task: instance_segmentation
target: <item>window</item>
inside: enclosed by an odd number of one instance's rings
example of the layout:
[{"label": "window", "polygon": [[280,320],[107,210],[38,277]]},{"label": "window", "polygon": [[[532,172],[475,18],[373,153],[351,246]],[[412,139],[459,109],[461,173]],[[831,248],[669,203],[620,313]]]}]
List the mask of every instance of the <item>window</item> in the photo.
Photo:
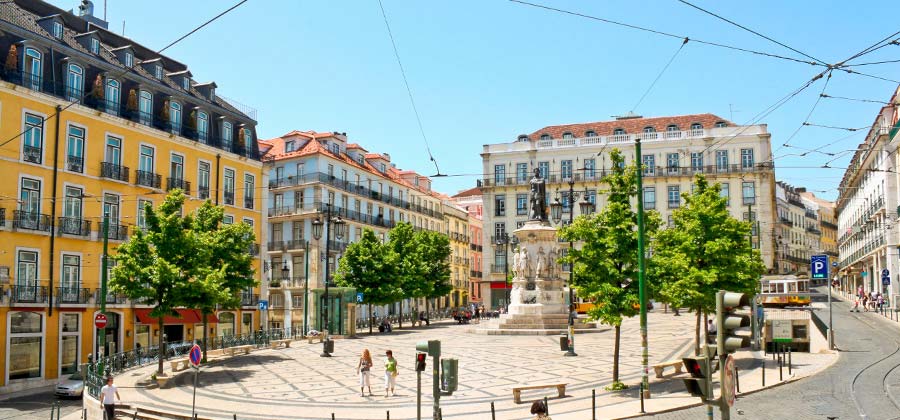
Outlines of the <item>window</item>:
[{"label": "window", "polygon": [[538,163],[538,167],[541,178],[547,179],[549,175],[549,162],[544,161],[546,162],[540,162]]},{"label": "window", "polygon": [[152,174],[154,171],[154,157],[155,151],[152,147],[145,145],[141,145],[140,148],[139,165],[138,170],[146,174]]},{"label": "window", "polygon": [[296,166],[297,178],[299,179],[303,179],[305,172],[305,168],[303,163],[298,163]]},{"label": "window", "polygon": [[296,143],[294,141],[290,141],[285,143],[285,151],[286,153],[294,151],[296,146],[295,147]]},{"label": "window", "polygon": [[519,137],[518,135],[517,141],[522,142],[529,141],[529,140],[528,136],[524,135],[520,135]]},{"label": "window", "polygon": [[494,165],[494,185],[505,185],[505,165],[501,164],[497,164],[499,165]]},{"label": "window", "polygon": [[208,114],[202,111],[197,111],[197,132],[198,140],[202,143],[206,144],[208,142],[209,124],[209,118]]},{"label": "window", "polygon": [[210,176],[211,166],[209,162],[201,161],[198,166],[198,197],[201,199],[208,199],[210,196],[209,192],[210,184]]},{"label": "window", "polygon": [[100,52],[100,41],[96,38],[91,38],[90,41],[90,50],[93,54],[98,55]]},{"label": "window", "polygon": [[584,160],[584,177],[591,179],[595,177],[595,159],[591,158]]},{"label": "window", "polygon": [[223,120],[222,127],[222,145],[224,149],[230,150],[233,139],[233,129],[231,123]]},{"label": "window", "polygon": [[697,172],[701,172],[703,169],[703,156],[702,152],[691,152],[691,167],[692,171]]},{"label": "window", "polygon": [[245,174],[244,181],[244,207],[248,209],[253,209],[254,207],[255,179],[253,175],[249,174]]},{"label": "window", "polygon": [[716,168],[718,172],[724,172],[728,170],[728,150],[716,150]]},{"label": "window", "polygon": [[656,194],[655,187],[643,187],[643,195],[644,209],[656,209]]},{"label": "window", "polygon": [[20,225],[24,222],[28,228],[37,229],[39,225],[41,208],[41,183],[38,179],[22,178],[21,182],[20,201],[20,210],[24,213],[19,221]]},{"label": "window", "polygon": [[117,232],[113,232],[118,225],[120,219],[120,215],[119,211],[120,207],[120,198],[117,194],[104,193],[103,209],[104,215],[108,215],[109,219],[110,229],[109,234],[111,238],[115,237],[118,239],[124,239],[117,236]]},{"label": "window", "polygon": [[496,195],[494,200],[495,210],[495,216],[505,216],[505,195]]},{"label": "window", "polygon": [[754,166],[754,156],[753,149],[741,149],[741,164],[742,168],[747,169],[752,169]]},{"label": "window", "polygon": [[116,80],[112,79],[108,79],[106,84],[105,93],[105,99],[104,97],[106,112],[107,112],[113,115],[118,115],[120,100],[120,83]]},{"label": "window", "polygon": [[141,89],[139,96],[139,122],[146,125],[152,125],[153,99],[152,94],[149,92]]},{"label": "window", "polygon": [[678,126],[674,124],[673,124],[666,126],[666,131],[670,133],[673,132],[678,132],[679,130]]},{"label": "window", "polygon": [[564,132],[562,136],[563,139],[570,139],[574,138],[574,135],[570,132]]},{"label": "window", "polygon": [[60,354],[60,375],[68,375],[76,373],[78,369],[79,357],[80,319],[80,314],[76,313],[62,313],[60,316],[61,337],[60,335]]},{"label": "window", "polygon": [[720,197],[721,197],[725,198],[726,206],[730,205],[730,191],[729,184],[727,183],[724,183],[720,184]]},{"label": "window", "polygon": [[235,179],[235,173],[233,169],[226,168],[224,171],[224,203],[228,205],[234,205]]},{"label": "window", "polygon": [[147,207],[152,207],[152,203],[150,200],[142,199],[138,199],[137,204],[137,215],[136,219],[138,228],[145,229],[147,228],[147,224],[145,212]]},{"label": "window", "polygon": [[691,125],[691,130],[702,130],[703,128],[702,124],[698,123],[694,123],[692,124]]},{"label": "window", "polygon": [[528,194],[516,194],[516,215],[523,215],[527,214]]},{"label": "window", "polygon": [[553,138],[548,134],[541,134],[540,139],[541,140],[543,141],[550,140]]},{"label": "window", "polygon": [[10,365],[16,368],[9,371],[9,381],[42,377],[43,346],[43,316],[36,312],[13,312],[9,314],[10,329],[8,355]]},{"label": "window", "polygon": [[517,178],[520,183],[528,182],[529,178],[528,169],[528,163],[516,163],[516,172]]},{"label": "window", "polygon": [[234,217],[233,215],[229,215],[225,214],[223,218],[223,224],[227,225],[231,225],[234,224]]},{"label": "window", "polygon": [[187,186],[184,182],[184,157],[177,154],[172,154],[170,158],[170,175],[171,181],[168,187],[173,188],[180,188],[187,191]]},{"label": "window", "polygon": [[626,133],[624,129],[620,128],[617,128],[613,130],[613,135],[625,135]]},{"label": "window", "polygon": [[655,128],[651,126],[648,126],[643,129],[644,134],[645,133],[654,133],[656,132]]},{"label": "window", "polygon": [[561,160],[561,177],[564,181],[572,178],[572,174],[573,164],[572,160]]},{"label": "window", "polygon": [[667,190],[668,204],[668,208],[678,208],[680,205],[680,186],[676,185],[672,186],[668,186]]},{"label": "window", "polygon": [[[62,268],[63,272],[60,284],[61,288],[63,289],[61,298],[63,302],[73,302],[73,300],[67,300],[66,298],[67,292],[76,292],[81,287],[80,270],[80,256],[74,255],[63,254],[62,259]],[[77,302],[77,294],[75,296],[74,302]]]},{"label": "window", "polygon": [[130,52],[125,52],[124,55],[124,63],[126,67],[133,67],[134,63],[133,54]]},{"label": "window", "polygon": [[38,50],[29,47],[25,49],[23,68],[23,81],[29,89],[40,91],[42,86],[42,55]]},{"label": "window", "polygon": [[742,182],[743,205],[751,204],[755,204],[755,185],[753,181],[749,182]]},{"label": "window", "polygon": [[171,130],[173,134],[180,134],[181,125],[182,121],[182,108],[180,104],[174,101],[170,101],[170,114],[169,112]]},{"label": "window", "polygon": [[[81,221],[80,220],[82,216],[83,200],[83,194],[82,189],[71,186],[66,186],[65,189],[64,205],[63,210],[63,215],[65,219]],[[60,227],[62,233],[70,233],[67,228]]]},{"label": "window", "polygon": [[643,171],[643,175],[648,176],[655,176],[655,155],[650,155],[643,155],[642,158]]},{"label": "window", "polygon": [[70,171],[79,173],[83,172],[84,158],[84,152],[85,130],[80,127],[70,125],[68,128],[66,165],[66,169]]},{"label": "window", "polygon": [[679,153],[667,153],[667,165],[669,173],[678,173],[679,161]]},{"label": "window", "polygon": [[76,64],[69,63],[67,71],[66,88],[66,96],[69,101],[79,101],[82,99],[83,93],[84,71],[82,67]]},{"label": "window", "polygon": [[498,222],[494,224],[494,232],[495,240],[499,238],[503,237],[506,232],[505,229],[505,223],[503,222]]},{"label": "window", "polygon": [[[379,171],[383,173],[387,172],[386,171],[386,164],[382,163],[380,163],[379,166]],[[418,179],[416,179],[416,185],[418,185]]]},{"label": "window", "polygon": [[585,132],[585,137],[597,137],[597,136],[596,132],[592,130],[589,130]]},{"label": "window", "polygon": [[182,86],[184,90],[190,90],[191,85],[190,80],[190,78],[185,76],[182,80]]},{"label": "window", "polygon": [[105,162],[109,163],[117,167],[121,165],[121,139],[112,136],[108,136],[106,143],[106,153]]},{"label": "window", "polygon": [[55,38],[61,39],[63,36],[63,26],[60,22],[54,21],[52,23],[52,33]]},{"label": "window", "polygon": [[727,127],[727,123],[723,121],[720,121],[715,123],[715,127],[718,128]]},{"label": "window", "polygon": [[157,79],[161,80],[163,76],[163,70],[162,66],[158,65],[155,65],[154,68],[154,75]]},{"label": "window", "polygon": [[23,159],[24,161],[38,164],[42,164],[42,156],[43,152],[42,148],[43,138],[43,118],[36,115],[25,113],[24,134]]}]

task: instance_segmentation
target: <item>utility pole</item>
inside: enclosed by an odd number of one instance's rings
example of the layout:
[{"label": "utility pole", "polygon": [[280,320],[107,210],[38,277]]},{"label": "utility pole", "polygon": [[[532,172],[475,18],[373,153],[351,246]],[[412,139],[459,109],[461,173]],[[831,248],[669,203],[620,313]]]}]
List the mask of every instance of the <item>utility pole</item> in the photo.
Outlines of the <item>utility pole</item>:
[{"label": "utility pole", "polygon": [[644,220],[643,203],[643,194],[642,179],[643,171],[640,136],[635,136],[635,156],[637,171],[636,177],[637,199],[637,221],[638,237],[637,241],[638,249],[638,276],[640,308],[640,322],[641,344],[642,351],[641,358],[643,393],[643,398],[650,398],[649,381],[648,373],[649,367],[648,331],[647,322],[647,300],[645,272]]},{"label": "utility pole", "polygon": [[[108,274],[108,246],[109,214],[106,210],[104,214],[102,230],[103,240],[103,251],[101,259],[101,280],[100,303],[100,313],[106,316],[106,305]],[[98,373],[102,375],[104,367],[100,357],[105,354],[105,328],[103,329],[97,329],[98,333],[98,349],[96,357],[98,364]]]}]

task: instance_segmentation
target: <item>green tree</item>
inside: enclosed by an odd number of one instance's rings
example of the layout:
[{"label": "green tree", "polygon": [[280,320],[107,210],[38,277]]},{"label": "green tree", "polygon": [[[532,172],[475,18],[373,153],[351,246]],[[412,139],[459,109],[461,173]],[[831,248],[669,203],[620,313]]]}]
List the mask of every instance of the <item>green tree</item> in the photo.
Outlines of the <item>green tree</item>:
[{"label": "green tree", "polygon": [[[389,231],[389,239],[386,245],[394,256],[394,273],[399,294],[398,299],[421,297],[427,295],[429,285],[424,276],[424,262],[420,247],[420,242],[417,238],[421,232],[417,233],[409,223],[401,222]],[[402,302],[399,302],[400,309],[398,313],[402,314]],[[399,319],[399,327],[402,327],[402,316]]]},{"label": "green tree", "polygon": [[449,260],[451,253],[449,238],[445,235],[438,232],[422,230],[415,235],[422,266],[422,278],[425,282],[424,293],[420,297],[426,297],[426,311],[429,311],[428,300],[448,295],[453,289],[450,280],[450,265]]},{"label": "green tree", "polygon": [[[137,301],[153,306],[150,315],[157,319],[159,331],[163,331],[163,321],[165,316],[178,316],[175,308],[183,305],[192,287],[191,279],[201,258],[191,250],[198,249],[197,239],[192,230],[193,219],[191,215],[182,216],[181,211],[186,197],[179,189],[167,196],[157,209],[147,206],[145,210],[146,230],[137,230],[130,239],[119,246],[114,261],[118,264],[113,268],[109,286],[111,291],[123,294],[133,301]],[[158,339],[159,360],[157,374],[162,376],[165,353],[163,338],[164,334],[160,333]]]},{"label": "green tree", "polygon": [[718,290],[726,290],[754,295],[758,287],[758,280],[765,270],[759,251],[752,248],[750,242],[751,222],[737,220],[729,213],[726,198],[721,196],[719,184],[709,184],[704,176],[696,175],[693,192],[682,194],[686,203],[672,214],[674,226],[659,232],[653,248],[653,257],[651,261],[653,276],[660,284],[658,295],[661,299],[676,307],[688,307],[696,313],[695,338],[695,353],[699,354],[701,317],[715,310],[715,295]]},{"label": "green tree", "polygon": [[373,333],[372,316],[372,305],[380,305],[394,302],[400,298],[395,275],[396,257],[386,245],[382,243],[371,229],[365,229],[360,239],[356,242],[349,245],[339,263],[338,271],[335,275],[335,281],[337,285],[345,287],[352,287],[363,294],[363,303],[367,304],[369,316],[369,333]]},{"label": "green tree", "polygon": [[[619,382],[619,364],[621,325],[624,318],[638,315],[640,303],[639,299],[637,253],[637,214],[631,203],[637,192],[636,182],[637,170],[634,165],[624,166],[624,157],[618,149],[613,149],[610,154],[612,163],[612,173],[603,179],[608,185],[608,204],[596,214],[578,216],[571,225],[562,227],[558,234],[563,240],[581,242],[581,247],[572,249],[560,260],[573,264],[573,284],[581,297],[594,299],[596,305],[588,311],[589,318],[614,327],[613,380],[612,388],[617,389],[625,387]],[[645,213],[646,237],[651,238],[656,234],[660,221],[658,214],[652,210]]]},{"label": "green tree", "polygon": [[248,251],[255,241],[251,226],[244,223],[226,225],[222,223],[224,218],[224,209],[208,200],[194,212],[192,231],[196,238],[194,242],[199,248],[190,251],[197,254],[198,260],[192,277],[193,287],[186,297],[185,306],[199,309],[203,316],[203,355],[205,361],[207,354],[208,332],[208,316],[218,309],[239,309],[242,291],[257,285],[254,278],[255,272],[252,266],[253,257]]}]

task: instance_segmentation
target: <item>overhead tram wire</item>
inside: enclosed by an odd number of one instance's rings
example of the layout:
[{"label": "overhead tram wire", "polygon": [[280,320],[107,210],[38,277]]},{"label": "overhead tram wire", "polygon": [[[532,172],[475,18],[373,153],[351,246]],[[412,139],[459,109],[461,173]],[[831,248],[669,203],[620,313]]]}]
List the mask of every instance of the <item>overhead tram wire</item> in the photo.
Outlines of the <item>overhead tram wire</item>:
[{"label": "overhead tram wire", "polygon": [[[854,98],[839,96],[834,96],[825,94],[821,94],[821,97],[828,99],[837,99],[850,101],[870,103],[875,103],[885,105],[890,105],[893,103],[878,100],[874,100]],[[900,60],[897,61],[900,62]]]},{"label": "overhead tram wire", "polygon": [[805,118],[803,123],[793,132],[785,142],[774,151],[772,153],[773,155],[777,152],[784,147],[791,147],[790,142],[799,132],[803,127],[807,125],[809,119],[817,107],[820,102],[825,91],[831,79],[832,75],[832,71],[828,71],[827,74],[826,80],[819,95]]},{"label": "overhead tram wire", "polygon": [[826,62],[803,52],[763,34],[755,30],[749,28],[722,16],[710,11],[693,4],[685,0],[676,0],[684,4],[728,23],[765,39],[792,51],[819,63],[825,64]]},{"label": "overhead tram wire", "polygon": [[[250,0],[240,0],[232,6],[201,24],[169,44],[154,53],[160,54],[175,45],[192,35],[201,29],[222,17]],[[64,107],[54,112],[50,116],[42,118],[42,123],[57,116],[62,112],[83,101],[87,98],[93,95],[93,89],[83,94],[76,100],[72,100]],[[30,129],[26,129],[0,144],[0,148],[25,134]],[[113,78],[118,78],[130,72],[133,69],[124,65],[122,71],[110,77]],[[134,64],[140,64],[139,61]]]},{"label": "overhead tram wire", "polygon": [[694,42],[711,46],[733,50],[757,55],[816,66],[828,67],[828,65],[817,61],[808,61],[801,59],[734,46],[711,41],[707,41],[682,35],[674,34],[654,29],[612,20],[567,10],[521,0],[508,0],[511,2],[542,9],[610,24],[673,38],[679,39],[683,39],[687,38]]},{"label": "overhead tram wire", "polygon": [[683,48],[689,41],[689,38],[684,38],[683,42],[681,43],[679,47],[655,78],[645,91],[636,104],[632,107],[631,111],[634,112],[637,108],[643,101],[653,88],[675,59]]},{"label": "overhead tram wire", "polygon": [[424,144],[430,160],[434,165],[437,171],[434,177],[441,177],[445,175],[441,173],[436,160],[432,154],[426,134],[407,78],[399,53],[395,40],[392,33],[387,15],[383,6],[382,0],[378,0],[379,5],[384,21],[393,49],[408,95],[411,105],[413,109]]}]

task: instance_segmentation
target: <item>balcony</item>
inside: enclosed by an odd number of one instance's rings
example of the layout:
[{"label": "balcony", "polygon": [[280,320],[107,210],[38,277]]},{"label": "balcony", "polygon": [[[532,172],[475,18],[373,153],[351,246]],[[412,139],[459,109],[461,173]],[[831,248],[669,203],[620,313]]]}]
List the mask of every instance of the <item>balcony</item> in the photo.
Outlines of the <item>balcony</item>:
[{"label": "balcony", "polygon": [[470,270],[470,277],[477,278],[482,278],[482,271]]},{"label": "balcony", "polygon": [[[124,295],[111,292],[108,291],[105,300],[105,304],[124,304],[127,302],[127,298]],[[100,305],[102,296],[100,289],[96,289],[94,293],[94,297],[97,304]]]},{"label": "balcony", "polygon": [[5,227],[6,225],[6,209],[4,208],[0,208],[0,227]]},{"label": "balcony", "polygon": [[245,195],[244,200],[244,208],[249,209],[253,209],[254,207],[254,199],[253,195]]},{"label": "balcony", "polygon": [[250,245],[248,249],[248,253],[253,256],[258,256],[260,251],[260,247],[259,244],[254,243]]},{"label": "balcony", "polygon": [[225,191],[223,194],[223,198],[224,204],[229,205],[234,205],[235,198],[234,195],[234,191]]},{"label": "balcony", "polygon": [[270,252],[281,252],[285,251],[285,242],[283,241],[271,241],[267,243],[267,251]]},{"label": "balcony", "polygon": [[[128,235],[128,227],[124,225],[114,224],[109,224],[107,236],[109,240],[122,241],[126,240]],[[102,236],[102,229],[100,232]]]},{"label": "balcony", "polygon": [[47,303],[47,286],[33,286],[13,285],[10,289],[10,303],[14,304],[17,303]]},{"label": "balcony", "polygon": [[478,244],[470,243],[470,250],[478,252],[482,252],[482,245]]},{"label": "balcony", "polygon": [[822,232],[817,228],[813,226],[810,226],[806,228],[806,231],[815,234],[820,235]]},{"label": "balcony", "polygon": [[183,179],[184,178],[179,178],[167,177],[167,191],[174,189],[179,189],[183,190],[186,195],[189,195],[190,191],[190,182]]},{"label": "balcony", "polygon": [[56,287],[56,301],[57,305],[62,304],[87,304],[91,296],[90,289],[86,288],[70,287]]},{"label": "balcony", "polygon": [[259,300],[259,295],[257,294],[242,292],[241,295],[241,307],[257,307]]},{"label": "balcony", "polygon": [[285,249],[290,251],[301,250],[305,249],[307,245],[307,241],[303,239],[291,239],[293,240],[286,241],[284,245]]},{"label": "balcony", "polygon": [[506,272],[506,265],[504,264],[491,264],[491,273],[494,274],[505,274]]},{"label": "balcony", "polygon": [[33,212],[29,212],[16,210],[13,214],[13,228],[17,230],[26,230],[46,232],[50,232],[51,226],[51,220],[49,215]]},{"label": "balcony", "polygon": [[83,157],[80,156],[68,155],[66,161],[66,170],[74,172],[83,173]]},{"label": "balcony", "polygon": [[129,182],[129,175],[130,169],[127,167],[119,165],[115,163],[105,162],[101,162],[101,177],[125,182]]},{"label": "balcony", "polygon": [[779,217],[780,223],[784,224],[790,227],[793,227],[794,223],[788,218],[784,217]]},{"label": "balcony", "polygon": [[814,219],[814,220],[818,219],[816,212],[807,210],[804,215],[808,218]]},{"label": "balcony", "polygon": [[136,175],[135,184],[152,188],[159,189],[161,184],[161,175],[151,172],[141,170],[137,170]]},{"label": "balcony", "polygon": [[40,164],[42,160],[42,148],[38,147],[31,146],[25,145],[23,148],[23,160],[26,162]]},{"label": "balcony", "polygon": [[210,190],[208,186],[204,187],[205,186],[200,186],[198,189],[198,198],[204,200],[209,199],[210,197]]},{"label": "balcony", "polygon": [[58,220],[57,233],[62,234],[86,237],[90,235],[91,227],[91,221],[79,218],[67,217],[59,217]]}]

